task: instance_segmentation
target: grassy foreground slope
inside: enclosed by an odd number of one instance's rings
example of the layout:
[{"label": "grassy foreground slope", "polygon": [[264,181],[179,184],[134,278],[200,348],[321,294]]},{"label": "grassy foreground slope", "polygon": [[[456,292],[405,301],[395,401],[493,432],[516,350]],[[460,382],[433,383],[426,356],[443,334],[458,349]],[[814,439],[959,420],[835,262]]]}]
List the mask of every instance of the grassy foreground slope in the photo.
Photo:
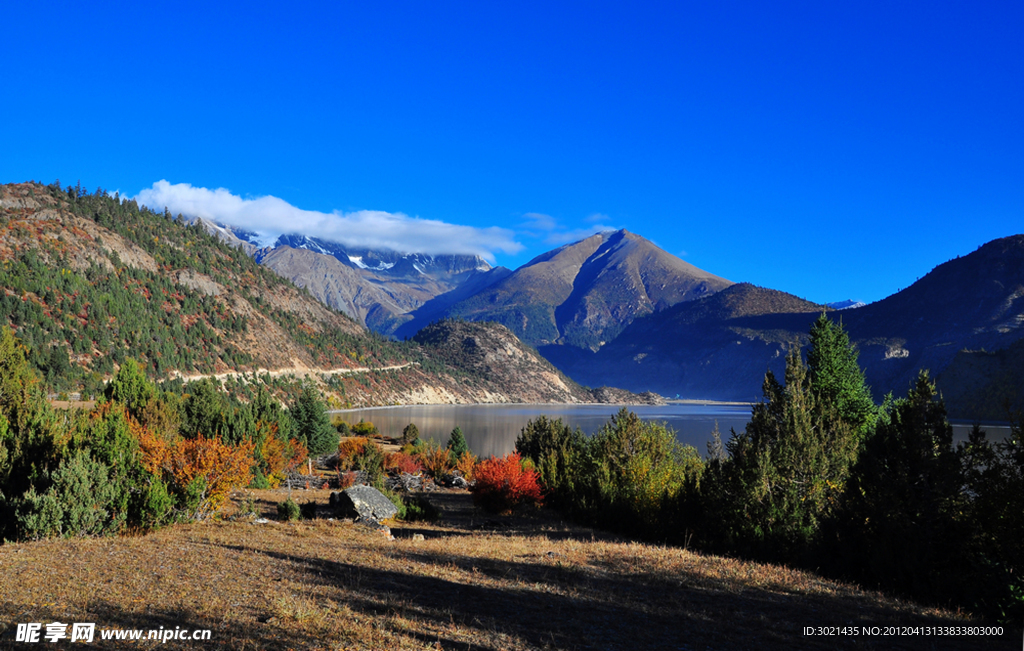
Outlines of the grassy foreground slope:
[{"label": "grassy foreground slope", "polygon": [[[96,622],[99,628],[209,628],[213,638],[206,642],[169,642],[174,648],[295,649],[921,649],[945,648],[978,649],[1018,648],[1019,636],[956,638],[928,636],[804,636],[804,626],[965,626],[979,622],[823,579],[807,572],[698,554],[683,549],[626,542],[590,529],[567,524],[546,510],[508,517],[487,516],[473,509],[468,493],[452,492],[432,496],[445,512],[439,524],[395,524],[393,541],[350,522],[321,520],[254,524],[248,519],[171,526],[147,536],[44,541],[0,546],[0,646],[12,645],[16,622]],[[257,491],[260,507],[268,516],[285,491]],[[299,496],[325,505],[329,492],[313,490]],[[125,648],[125,642],[96,641],[96,648]]]}]

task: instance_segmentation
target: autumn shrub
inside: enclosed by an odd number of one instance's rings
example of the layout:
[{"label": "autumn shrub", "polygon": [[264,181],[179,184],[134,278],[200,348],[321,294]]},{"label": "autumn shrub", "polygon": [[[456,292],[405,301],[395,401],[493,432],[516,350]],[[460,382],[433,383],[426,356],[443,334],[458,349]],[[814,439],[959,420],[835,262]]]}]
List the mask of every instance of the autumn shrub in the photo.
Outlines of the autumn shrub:
[{"label": "autumn shrub", "polygon": [[415,457],[405,452],[397,452],[393,453],[386,453],[384,457],[384,469],[387,471],[394,471],[398,473],[417,474],[423,471],[423,467]]},{"label": "autumn shrub", "polygon": [[513,453],[503,458],[492,457],[480,463],[475,470],[475,484],[472,489],[475,504],[493,513],[509,513],[521,505],[540,505],[542,501],[541,489],[538,482],[539,476],[536,470],[525,468],[518,453]]},{"label": "autumn shrub", "polygon": [[471,452],[467,451],[457,459],[454,470],[458,471],[467,481],[472,481],[474,476],[475,470],[478,464],[478,458]]},{"label": "autumn shrub", "polygon": [[451,456],[448,450],[440,447],[437,443],[430,441],[417,453],[418,458],[426,473],[435,478],[439,479],[445,475],[450,474],[453,467]]},{"label": "autumn shrub", "polygon": [[338,470],[338,485],[340,490],[347,489],[355,484],[356,477],[356,473],[352,471],[348,471]]},{"label": "autumn shrub", "polygon": [[164,468],[169,477],[169,484],[179,492],[186,496],[185,516],[196,519],[203,519],[217,512],[221,507],[232,490],[249,485],[251,478],[253,442],[244,442],[236,446],[225,444],[214,438],[206,438],[200,434],[193,439],[182,439],[172,446]]},{"label": "autumn shrub", "polygon": [[269,488],[276,488],[284,479],[287,473],[302,464],[309,456],[308,450],[302,442],[296,439],[285,441],[273,434],[266,437],[262,445],[262,462],[258,472],[265,476]]},{"label": "autumn shrub", "polygon": [[360,436],[341,440],[338,447],[338,468],[347,470],[354,468],[354,461],[355,457],[363,453],[369,442],[367,438]]}]

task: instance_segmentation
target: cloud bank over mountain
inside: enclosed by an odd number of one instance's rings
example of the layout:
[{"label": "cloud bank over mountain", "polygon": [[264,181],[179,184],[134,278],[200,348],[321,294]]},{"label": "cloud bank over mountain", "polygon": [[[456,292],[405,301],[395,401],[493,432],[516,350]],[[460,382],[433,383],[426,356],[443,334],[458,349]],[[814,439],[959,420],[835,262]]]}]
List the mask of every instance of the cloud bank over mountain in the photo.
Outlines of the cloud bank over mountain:
[{"label": "cloud bank over mountain", "polygon": [[153,210],[163,211],[165,207],[173,214],[204,218],[259,233],[268,241],[282,234],[299,234],[339,242],[348,246],[392,250],[405,253],[442,254],[476,254],[493,264],[496,251],[513,254],[523,249],[523,245],[515,241],[513,231],[499,227],[479,228],[407,216],[401,213],[367,210],[325,213],[300,209],[277,197],[243,198],[222,187],[214,190],[185,183],[172,184],[162,179],[135,195],[135,200]]}]

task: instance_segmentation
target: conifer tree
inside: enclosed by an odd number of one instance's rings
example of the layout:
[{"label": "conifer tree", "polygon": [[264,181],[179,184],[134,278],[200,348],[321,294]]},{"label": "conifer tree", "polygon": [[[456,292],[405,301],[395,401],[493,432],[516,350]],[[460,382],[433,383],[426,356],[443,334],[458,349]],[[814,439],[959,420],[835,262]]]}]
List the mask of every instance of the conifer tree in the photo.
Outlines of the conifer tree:
[{"label": "conifer tree", "polygon": [[823,312],[812,326],[810,332],[810,344],[807,355],[807,364],[811,389],[820,403],[834,409],[839,417],[851,426],[853,430],[862,435],[873,427],[877,412],[863,373],[858,364],[858,353],[850,343],[848,335],[843,329],[841,323],[836,324]]},{"label": "conifer tree", "polygon": [[456,426],[451,433],[447,444],[447,448],[452,457],[457,460],[469,451],[467,443],[460,427]]},{"label": "conifer tree", "polygon": [[296,438],[306,445],[310,455],[317,456],[329,453],[337,449],[339,441],[338,431],[331,425],[325,404],[315,386],[308,382],[303,385],[302,390],[290,409]]}]

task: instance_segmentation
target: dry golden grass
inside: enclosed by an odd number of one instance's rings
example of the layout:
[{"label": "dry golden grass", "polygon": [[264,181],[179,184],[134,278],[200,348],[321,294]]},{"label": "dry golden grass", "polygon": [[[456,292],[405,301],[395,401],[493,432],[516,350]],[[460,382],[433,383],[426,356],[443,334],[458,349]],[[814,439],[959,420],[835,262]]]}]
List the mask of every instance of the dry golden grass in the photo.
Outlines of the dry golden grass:
[{"label": "dry golden grass", "polygon": [[[803,637],[803,626],[969,624],[969,620],[784,568],[700,555],[682,549],[633,543],[564,523],[547,511],[498,519],[474,511],[468,494],[452,492],[431,496],[446,514],[438,524],[395,524],[393,541],[351,522],[326,520],[259,524],[244,519],[174,526],[145,536],[0,545],[0,629],[0,644],[11,644],[18,622],[96,622],[99,628],[210,628],[212,642],[168,642],[169,648],[305,649],[671,649],[996,648],[1010,639]],[[287,492],[254,491],[260,509],[271,518]],[[293,491],[298,503],[311,498],[325,505],[329,491]],[[96,648],[125,648],[128,642],[97,642]]]}]

